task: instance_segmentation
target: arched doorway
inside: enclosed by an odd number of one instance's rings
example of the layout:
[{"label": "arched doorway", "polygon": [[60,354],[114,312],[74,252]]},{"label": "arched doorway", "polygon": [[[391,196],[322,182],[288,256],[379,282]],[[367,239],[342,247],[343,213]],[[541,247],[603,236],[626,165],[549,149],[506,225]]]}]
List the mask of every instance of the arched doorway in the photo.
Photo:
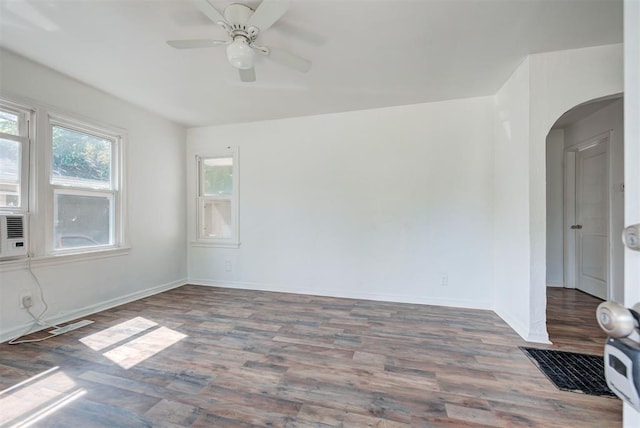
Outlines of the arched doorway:
[{"label": "arched doorway", "polygon": [[579,333],[584,344],[594,343],[595,347],[580,350],[601,353],[603,336],[597,327],[594,316],[595,308],[600,301],[606,299],[622,302],[624,298],[624,250],[618,236],[623,224],[624,203],[623,138],[623,97],[619,95],[592,100],[570,109],[555,122],[546,138],[546,242],[547,328],[551,342],[560,347],[575,345]]}]

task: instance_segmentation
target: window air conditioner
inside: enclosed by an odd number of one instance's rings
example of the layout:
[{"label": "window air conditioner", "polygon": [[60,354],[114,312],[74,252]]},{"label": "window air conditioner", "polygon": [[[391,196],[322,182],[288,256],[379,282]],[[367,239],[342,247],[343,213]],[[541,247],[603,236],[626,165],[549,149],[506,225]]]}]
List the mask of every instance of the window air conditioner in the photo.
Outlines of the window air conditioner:
[{"label": "window air conditioner", "polygon": [[12,258],[17,258],[26,257],[28,252],[27,245],[27,240],[25,230],[25,216],[22,214],[8,214],[4,215],[0,215],[0,260]]}]

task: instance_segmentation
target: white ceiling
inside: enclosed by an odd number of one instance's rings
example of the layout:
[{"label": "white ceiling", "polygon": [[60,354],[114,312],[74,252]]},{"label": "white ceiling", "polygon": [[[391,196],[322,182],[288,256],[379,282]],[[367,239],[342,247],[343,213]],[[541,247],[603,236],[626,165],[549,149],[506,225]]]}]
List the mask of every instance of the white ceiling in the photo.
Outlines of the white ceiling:
[{"label": "white ceiling", "polygon": [[[82,0],[0,0],[0,45],[84,82],[188,126],[229,123],[328,113],[495,94],[526,54],[622,42],[622,0],[443,0],[296,0],[282,19],[260,36],[259,44],[282,48],[314,61],[309,74],[301,74],[263,58],[256,61],[257,83],[240,83],[236,71],[227,63],[224,48],[177,50],[167,46],[165,40],[202,38],[225,39],[226,33],[210,21],[188,0]],[[210,0],[220,12],[232,1]],[[246,4],[255,8],[260,1],[248,0]]]}]

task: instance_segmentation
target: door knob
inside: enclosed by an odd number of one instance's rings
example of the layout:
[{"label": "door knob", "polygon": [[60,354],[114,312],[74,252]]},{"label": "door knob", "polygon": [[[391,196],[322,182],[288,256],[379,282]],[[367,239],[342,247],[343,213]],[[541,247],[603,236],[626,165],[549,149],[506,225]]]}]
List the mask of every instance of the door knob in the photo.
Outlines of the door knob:
[{"label": "door knob", "polygon": [[623,242],[630,250],[640,251],[640,223],[635,225],[631,225],[624,229],[622,237],[623,238]]},{"label": "door knob", "polygon": [[577,225],[572,225],[570,228],[575,230],[580,229],[584,228],[583,227],[582,225],[576,224]]}]

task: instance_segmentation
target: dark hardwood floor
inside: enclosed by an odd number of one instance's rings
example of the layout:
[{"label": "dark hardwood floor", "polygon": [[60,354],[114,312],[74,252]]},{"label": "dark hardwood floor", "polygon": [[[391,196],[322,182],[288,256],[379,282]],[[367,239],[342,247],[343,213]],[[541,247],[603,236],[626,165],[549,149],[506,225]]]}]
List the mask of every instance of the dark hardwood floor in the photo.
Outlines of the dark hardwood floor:
[{"label": "dark hardwood floor", "polygon": [[[13,346],[0,344],[0,426],[29,425],[51,427],[215,427],[276,426],[299,427],[521,427],[613,427],[621,425],[621,402],[616,399],[591,396],[557,390],[517,347],[526,344],[494,312],[193,286],[184,286],[177,289],[89,316],[96,323],[43,342]],[[582,296],[549,290],[550,331],[555,347],[602,353],[599,332],[586,326],[593,308]]]},{"label": "dark hardwood floor", "polygon": [[553,348],[569,351],[602,355],[607,336],[600,328],[596,319],[596,308],[603,301],[579,290],[551,287],[547,291],[547,327],[550,339],[553,343]]}]

